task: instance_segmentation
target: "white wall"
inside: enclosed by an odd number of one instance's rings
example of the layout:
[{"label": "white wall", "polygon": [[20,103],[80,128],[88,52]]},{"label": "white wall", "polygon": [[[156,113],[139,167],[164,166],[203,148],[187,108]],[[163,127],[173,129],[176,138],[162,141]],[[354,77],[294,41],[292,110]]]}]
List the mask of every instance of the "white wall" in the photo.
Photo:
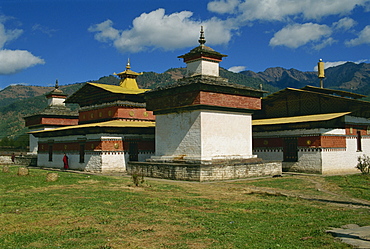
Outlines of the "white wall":
[{"label": "white wall", "polygon": [[52,97],[48,99],[48,106],[57,106],[55,105],[61,106],[65,106],[65,98],[58,98]]},{"label": "white wall", "polygon": [[247,114],[231,113],[218,111],[196,110],[198,111],[175,113],[156,116],[156,156],[152,159],[176,159],[201,160],[243,158],[249,158],[253,157],[252,152],[251,114]]},{"label": "white wall", "polygon": [[123,152],[106,152],[101,154],[101,163],[102,167],[101,171],[104,172],[122,172],[126,171],[126,165],[125,156]]},{"label": "white wall", "polygon": [[200,59],[189,63],[187,63],[187,72],[188,76],[197,75],[202,75],[219,76],[219,64],[220,63],[207,61],[205,60]]},{"label": "white wall", "polygon": [[201,114],[201,128],[202,158],[208,160],[219,157],[242,158],[252,158],[252,137],[251,114],[234,114],[223,112],[215,112],[203,111]]},{"label": "white wall", "polygon": [[354,135],[346,138],[346,150],[337,152],[338,151],[324,150],[323,153],[323,174],[329,174],[352,173],[361,173],[356,167],[358,162],[358,158],[364,154],[370,156],[370,138],[362,138],[361,143],[362,141],[362,151],[357,151],[357,139]]},{"label": "white wall", "polygon": [[[358,161],[358,157],[364,154],[370,156],[370,137],[363,136],[361,140],[362,144],[362,151],[357,151],[357,136],[346,136],[346,148],[326,148],[316,151],[312,148],[299,148],[298,157],[298,162],[290,163],[284,163],[283,165],[285,169],[287,164],[292,171],[311,172],[326,174],[361,173],[356,167]],[[290,136],[309,135],[345,135],[345,129],[301,129],[299,130],[289,130],[274,132],[262,132],[253,134],[258,137]],[[283,152],[265,150],[257,148],[254,152],[257,156],[265,160],[283,160]],[[346,121],[366,123],[367,119],[353,117],[349,117]]]}]

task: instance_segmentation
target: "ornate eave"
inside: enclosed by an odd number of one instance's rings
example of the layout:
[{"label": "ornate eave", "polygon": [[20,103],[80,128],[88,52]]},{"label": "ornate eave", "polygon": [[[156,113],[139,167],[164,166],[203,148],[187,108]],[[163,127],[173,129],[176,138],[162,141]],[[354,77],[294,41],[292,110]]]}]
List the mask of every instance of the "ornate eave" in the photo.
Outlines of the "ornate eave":
[{"label": "ornate eave", "polygon": [[197,75],[190,77],[180,79],[174,84],[162,87],[157,88],[147,92],[145,95],[146,98],[152,96],[162,96],[169,95],[177,93],[181,93],[183,91],[194,90],[203,91],[207,91],[233,94],[253,96],[257,97],[261,97],[266,91],[254,89],[254,88],[232,83],[229,83],[227,79],[220,77],[204,75]]}]

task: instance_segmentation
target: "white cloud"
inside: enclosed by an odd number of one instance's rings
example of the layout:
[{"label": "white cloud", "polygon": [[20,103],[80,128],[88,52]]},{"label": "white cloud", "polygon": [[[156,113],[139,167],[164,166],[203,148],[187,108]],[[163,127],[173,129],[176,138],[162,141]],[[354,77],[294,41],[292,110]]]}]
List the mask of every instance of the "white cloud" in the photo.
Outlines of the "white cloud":
[{"label": "white cloud", "polygon": [[245,70],[247,68],[244,66],[234,66],[232,67],[231,67],[227,70],[235,73],[238,73]]},{"label": "white cloud", "polygon": [[324,40],[320,43],[314,46],[313,48],[316,50],[320,50],[324,48],[325,47],[332,45],[332,44],[338,42],[335,40],[331,37],[328,38]]},{"label": "white cloud", "polygon": [[346,17],[341,19],[337,22],[333,23],[333,27],[338,30],[343,30],[345,31],[350,29],[358,23],[354,20],[348,17]]},{"label": "white cloud", "polygon": [[366,0],[303,0],[256,0],[245,0],[236,6],[236,1],[228,0],[216,0],[208,3],[208,10],[218,13],[234,13],[236,8],[239,11],[241,20],[245,21],[262,20],[276,20],[283,21],[290,17],[302,16],[306,19],[319,19],[325,16],[332,15],[341,15],[350,13],[356,6],[365,6],[370,2]]},{"label": "white cloud", "polygon": [[40,58],[35,56],[31,53],[25,50],[9,50],[3,48],[5,44],[9,42],[18,38],[24,31],[20,29],[16,29],[10,30],[11,29],[6,29],[3,23],[2,23],[10,18],[4,16],[0,16],[0,71],[0,75],[13,74],[38,64],[45,64],[44,60]]},{"label": "white cloud", "polygon": [[118,50],[123,51],[137,52],[149,49],[154,49],[161,48],[165,50],[171,50],[191,46],[193,46],[199,37],[200,26],[204,26],[207,43],[215,45],[228,43],[231,38],[231,32],[234,28],[233,23],[215,18],[202,22],[191,19],[193,13],[189,11],[184,11],[166,15],[164,9],[158,9],[149,13],[144,13],[133,20],[132,28],[127,30],[120,30],[113,28],[113,22],[109,20],[92,26],[88,30],[95,33],[95,39],[99,41],[112,43]]},{"label": "white cloud", "polygon": [[221,14],[229,13],[233,13],[240,2],[239,0],[218,0],[220,1],[216,1],[210,2],[208,3],[207,7],[209,11]]},{"label": "white cloud", "polygon": [[[147,13],[143,13],[134,19],[130,28],[122,29],[117,28],[117,24],[109,20],[90,26],[87,30],[94,33],[94,37],[97,41],[109,43],[122,52],[137,52],[156,49],[172,50],[196,45],[199,35],[199,26],[204,25],[207,45],[227,44],[236,30],[255,21],[279,21],[291,23],[309,19],[317,20],[330,15],[344,15],[349,14],[358,6],[365,7],[370,4],[370,0],[271,0],[215,0],[209,2],[207,6],[209,11],[220,14],[231,14],[224,20],[215,17],[202,21],[193,17],[193,12],[187,11],[176,12],[171,14],[166,14],[162,8]],[[292,48],[297,48],[308,43],[313,43],[313,48],[318,50],[330,45],[337,41],[329,36],[335,31],[348,31],[357,23],[347,16],[330,25],[321,25],[310,22],[302,24],[291,24],[277,32],[270,41],[270,46],[286,46]],[[356,44],[364,39],[350,40],[347,44]]]},{"label": "white cloud", "polygon": [[1,22],[0,25],[0,49],[8,42],[17,38],[23,33],[23,30],[18,29],[10,30],[5,29],[5,27]]},{"label": "white cloud", "polygon": [[99,24],[94,25],[90,27],[89,27],[88,31],[93,32],[97,32],[94,36],[95,39],[102,42],[106,42],[110,40],[113,40],[119,38],[119,35],[120,31],[115,29],[112,27],[113,23],[110,19],[107,20]]},{"label": "white cloud", "polygon": [[346,44],[348,46],[355,46],[363,44],[370,44],[370,25],[368,25],[360,32],[358,37],[354,39],[347,41]]},{"label": "white cloud", "polygon": [[[348,62],[352,62],[358,64],[368,61],[365,58],[365,60],[351,61],[342,61],[328,62],[330,61],[326,62],[325,60],[324,64],[324,68],[326,69],[331,67],[335,67],[346,63]],[[318,69],[317,65],[316,65],[313,70],[316,71],[318,71]]]},{"label": "white cloud", "polygon": [[31,54],[30,52],[23,50],[9,50],[3,49],[5,50],[0,50],[0,75],[7,74],[13,74],[30,67],[34,66],[38,64],[44,64],[45,62],[44,60]]},{"label": "white cloud", "polygon": [[311,23],[306,23],[304,24],[297,24],[289,25],[278,31],[270,41],[270,46],[286,46],[290,48],[297,48],[306,44],[313,41],[318,41],[324,37],[329,36],[332,32],[330,28],[326,25],[322,25]]}]

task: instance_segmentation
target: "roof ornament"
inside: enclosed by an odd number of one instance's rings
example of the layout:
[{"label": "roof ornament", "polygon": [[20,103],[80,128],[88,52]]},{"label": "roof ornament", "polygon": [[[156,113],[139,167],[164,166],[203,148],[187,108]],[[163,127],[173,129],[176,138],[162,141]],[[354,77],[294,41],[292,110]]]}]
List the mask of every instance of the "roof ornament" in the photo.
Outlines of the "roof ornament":
[{"label": "roof ornament", "polygon": [[324,88],[323,84],[323,80],[325,77],[325,73],[324,69],[325,69],[324,63],[322,59],[319,59],[318,66],[318,77],[320,80],[320,87],[323,88]]},{"label": "roof ornament", "polygon": [[130,63],[130,59],[128,57],[128,63],[127,61],[126,69],[129,70],[131,68]]},{"label": "roof ornament", "polygon": [[55,87],[54,88],[51,93],[53,93],[56,94],[54,93],[63,94],[63,91],[59,89],[58,79],[56,79]]},{"label": "roof ornament", "polygon": [[200,37],[201,38],[197,41],[200,43],[200,46],[204,46],[204,45],[206,42],[203,29],[203,26],[201,26]]}]

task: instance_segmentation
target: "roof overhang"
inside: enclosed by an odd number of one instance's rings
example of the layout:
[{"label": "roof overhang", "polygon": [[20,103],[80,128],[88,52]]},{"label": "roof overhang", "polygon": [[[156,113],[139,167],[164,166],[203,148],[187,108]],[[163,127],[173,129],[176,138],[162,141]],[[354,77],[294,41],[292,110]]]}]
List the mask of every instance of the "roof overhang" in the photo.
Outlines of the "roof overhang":
[{"label": "roof overhang", "polygon": [[126,130],[134,130],[153,129],[154,131],[155,126],[155,122],[149,121],[138,121],[116,120],[109,121],[103,122],[85,124],[70,126],[66,126],[58,128],[53,129],[30,132],[29,133],[37,137],[58,136],[81,134],[96,133],[104,132],[111,133],[118,133],[122,132]]},{"label": "roof overhang", "polygon": [[339,113],[333,113],[321,114],[309,115],[301,116],[285,117],[277,118],[263,119],[253,120],[252,123],[253,126],[272,125],[290,124],[294,123],[313,122],[326,121],[341,117],[342,117],[351,113],[352,112],[343,112]]}]

